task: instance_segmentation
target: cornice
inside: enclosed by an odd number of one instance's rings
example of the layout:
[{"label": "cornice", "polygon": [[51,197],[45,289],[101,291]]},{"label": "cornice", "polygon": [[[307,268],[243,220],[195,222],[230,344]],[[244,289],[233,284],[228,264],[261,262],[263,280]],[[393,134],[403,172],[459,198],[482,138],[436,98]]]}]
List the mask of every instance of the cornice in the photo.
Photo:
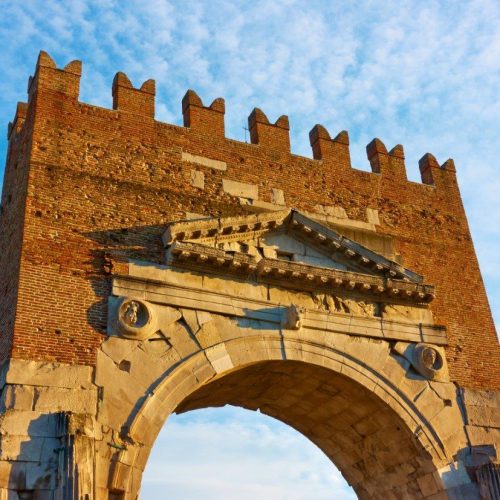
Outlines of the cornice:
[{"label": "cornice", "polygon": [[263,258],[257,260],[254,256],[238,252],[227,252],[223,250],[190,242],[176,241],[170,247],[167,254],[168,264],[197,270],[202,273],[208,270],[217,274],[237,274],[257,282],[271,283],[282,287],[303,290],[318,290],[336,292],[340,290],[358,290],[363,294],[379,296],[383,295],[400,300],[418,303],[424,303],[432,301],[435,295],[434,286],[381,276],[332,269],[277,259]]}]

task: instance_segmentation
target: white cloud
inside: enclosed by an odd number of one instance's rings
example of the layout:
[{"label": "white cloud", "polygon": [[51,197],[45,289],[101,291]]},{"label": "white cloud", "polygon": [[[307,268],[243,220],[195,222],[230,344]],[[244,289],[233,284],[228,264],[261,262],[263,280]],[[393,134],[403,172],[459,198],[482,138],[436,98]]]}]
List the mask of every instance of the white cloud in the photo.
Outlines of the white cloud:
[{"label": "white cloud", "polygon": [[324,454],[312,443],[291,428],[265,415],[233,407],[201,410],[170,418],[158,437],[144,474],[141,498],[149,500],[159,500],[167,497],[172,500],[181,499],[227,500],[237,498],[243,500],[259,498],[263,500],[333,500],[348,500],[357,498],[352,490]]}]

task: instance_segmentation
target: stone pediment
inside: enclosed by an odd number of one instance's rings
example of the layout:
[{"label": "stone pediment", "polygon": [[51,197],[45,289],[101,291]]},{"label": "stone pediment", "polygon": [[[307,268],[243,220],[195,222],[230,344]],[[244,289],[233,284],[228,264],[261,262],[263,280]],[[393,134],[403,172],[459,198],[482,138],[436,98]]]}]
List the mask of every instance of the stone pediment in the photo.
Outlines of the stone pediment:
[{"label": "stone pediment", "polygon": [[293,209],[281,211],[234,217],[201,219],[173,223],[168,226],[163,236],[163,241],[167,249],[167,260],[170,265],[192,268],[202,272],[226,273],[245,275],[258,281],[307,290],[333,289],[359,290],[364,294],[386,294],[399,299],[421,302],[430,302],[434,297],[434,286],[424,284],[422,277],[393,261],[338,233],[334,230]]}]

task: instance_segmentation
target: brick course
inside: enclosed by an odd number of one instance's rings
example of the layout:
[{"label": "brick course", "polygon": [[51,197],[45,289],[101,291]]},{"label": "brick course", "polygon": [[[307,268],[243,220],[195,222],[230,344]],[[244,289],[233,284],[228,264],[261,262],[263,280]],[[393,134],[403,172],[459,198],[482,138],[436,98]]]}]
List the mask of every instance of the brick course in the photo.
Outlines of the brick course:
[{"label": "brick course", "polygon": [[[124,73],[118,73],[113,83],[113,111],[78,102],[80,64],[77,60],[58,70],[48,55],[41,53],[29,88],[28,105],[20,104],[9,133],[9,146],[0,217],[0,357],[58,361],[73,364],[96,365],[96,352],[105,336],[110,273],[125,257],[163,262],[163,249],[160,237],[167,222],[185,217],[186,211],[215,216],[243,214],[248,210],[234,197],[224,192],[222,178],[257,185],[261,201],[272,202],[272,189],[282,189],[288,206],[312,212],[316,205],[342,206],[350,218],[366,220],[366,207],[379,210],[381,224],[378,231],[394,238],[396,251],[404,257],[404,266],[425,276],[425,281],[436,285],[437,295],[431,306],[436,322],[447,326],[449,339],[447,355],[452,380],[463,386],[500,390],[500,351],[451,159],[440,166],[432,155],[425,155],[420,163],[423,184],[407,181],[401,145],[389,151],[377,138],[366,147],[373,173],[352,169],[350,162],[348,133],[342,132],[333,139],[323,127],[315,125],[310,135],[313,159],[290,154],[288,118],[282,116],[272,125],[261,110],[255,109],[249,117],[251,144],[224,138],[224,101],[218,98],[207,108],[193,91],[188,91],[182,103],[184,128],[154,121],[154,82],[150,80],[135,90]],[[227,163],[227,171],[196,164],[196,169],[204,173],[204,191],[191,185],[192,164],[182,160],[182,152]]]}]

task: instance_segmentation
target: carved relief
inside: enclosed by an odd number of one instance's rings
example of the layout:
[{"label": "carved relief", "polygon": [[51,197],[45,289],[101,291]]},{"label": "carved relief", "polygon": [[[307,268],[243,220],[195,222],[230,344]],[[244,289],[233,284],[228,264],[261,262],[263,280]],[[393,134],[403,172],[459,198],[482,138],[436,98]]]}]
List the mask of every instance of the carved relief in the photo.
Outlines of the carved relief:
[{"label": "carved relief", "polygon": [[443,368],[444,360],[442,355],[437,348],[429,344],[421,343],[416,345],[413,351],[412,364],[417,371],[426,378],[433,379],[437,378]]},{"label": "carved relief", "polygon": [[138,315],[140,304],[136,301],[131,301],[125,304],[125,310],[123,316],[123,321],[128,325],[133,327],[137,325],[138,319]]},{"label": "carved relief", "polygon": [[144,339],[152,335],[157,329],[157,324],[155,312],[148,302],[138,299],[125,297],[121,297],[114,303],[110,303],[110,326],[113,331],[108,333],[116,333],[123,337],[136,340]]},{"label": "carved relief", "polygon": [[331,294],[312,293],[313,302],[319,311],[334,312],[364,316],[376,316],[378,305],[375,303],[345,298],[341,298]]},{"label": "carved relief", "polygon": [[297,330],[301,328],[304,314],[304,309],[294,304],[288,307],[284,318],[283,325],[285,328]]}]

